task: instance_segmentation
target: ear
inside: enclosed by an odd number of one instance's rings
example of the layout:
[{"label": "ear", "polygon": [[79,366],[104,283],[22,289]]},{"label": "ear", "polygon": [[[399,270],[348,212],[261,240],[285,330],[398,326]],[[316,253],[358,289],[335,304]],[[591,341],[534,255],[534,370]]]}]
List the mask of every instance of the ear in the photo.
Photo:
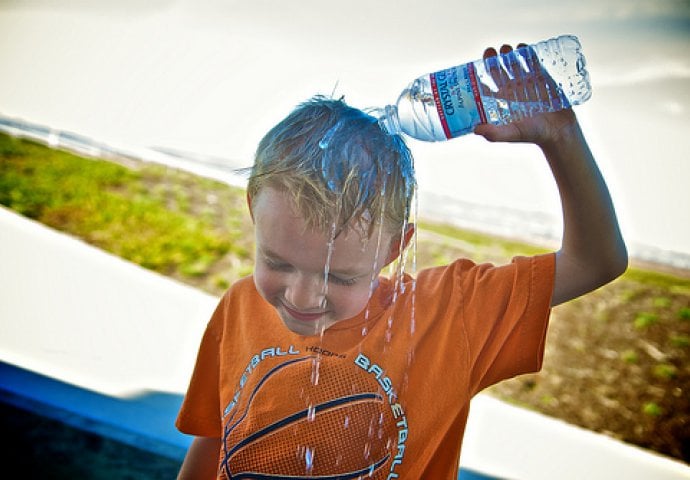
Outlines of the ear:
[{"label": "ear", "polygon": [[389,264],[396,260],[407,247],[413,237],[415,230],[415,224],[411,223],[408,223],[405,228],[405,231],[403,235],[402,242],[399,236],[396,236],[392,239],[388,258],[386,260],[385,265]]}]

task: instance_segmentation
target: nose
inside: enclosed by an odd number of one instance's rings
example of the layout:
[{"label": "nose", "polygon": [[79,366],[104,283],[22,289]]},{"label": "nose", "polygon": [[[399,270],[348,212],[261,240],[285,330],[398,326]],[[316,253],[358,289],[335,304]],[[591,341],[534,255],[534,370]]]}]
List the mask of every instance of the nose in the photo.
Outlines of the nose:
[{"label": "nose", "polygon": [[315,276],[298,273],[293,275],[286,286],[285,295],[286,300],[294,307],[306,312],[320,309],[324,307],[326,302],[324,285],[323,280]]}]

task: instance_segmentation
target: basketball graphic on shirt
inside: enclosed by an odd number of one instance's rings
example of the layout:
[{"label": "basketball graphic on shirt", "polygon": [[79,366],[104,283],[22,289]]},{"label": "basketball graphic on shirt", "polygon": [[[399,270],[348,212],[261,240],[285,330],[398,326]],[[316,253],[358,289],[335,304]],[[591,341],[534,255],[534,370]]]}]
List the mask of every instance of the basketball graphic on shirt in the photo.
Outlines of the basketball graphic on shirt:
[{"label": "basketball graphic on shirt", "polygon": [[374,377],[350,362],[336,358],[292,357],[278,360],[272,364],[264,363],[249,375],[235,406],[224,418],[223,450],[221,469],[224,478],[264,479],[277,478],[303,479],[324,477],[343,479],[369,478],[374,479],[386,479],[396,450],[397,432],[388,398]]}]

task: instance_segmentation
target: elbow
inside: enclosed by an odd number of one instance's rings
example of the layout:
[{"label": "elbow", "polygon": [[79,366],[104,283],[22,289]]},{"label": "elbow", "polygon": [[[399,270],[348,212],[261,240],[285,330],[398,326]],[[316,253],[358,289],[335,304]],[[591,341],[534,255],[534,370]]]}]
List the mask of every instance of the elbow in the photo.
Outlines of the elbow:
[{"label": "elbow", "polygon": [[624,243],[621,241],[612,251],[603,258],[598,270],[601,282],[602,285],[612,281],[624,274],[628,267],[629,263],[629,259],[627,249]]},{"label": "elbow", "polygon": [[606,251],[598,251],[596,255],[586,255],[582,257],[574,257],[562,250],[556,253],[556,278],[551,305],[555,306],[604,286],[622,275],[628,269],[628,256],[626,247],[621,243],[619,247]]}]

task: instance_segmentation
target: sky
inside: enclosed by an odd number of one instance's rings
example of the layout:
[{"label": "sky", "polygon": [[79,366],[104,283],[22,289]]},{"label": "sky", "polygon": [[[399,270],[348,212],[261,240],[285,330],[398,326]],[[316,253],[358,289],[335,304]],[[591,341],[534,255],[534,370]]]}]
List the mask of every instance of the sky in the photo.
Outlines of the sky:
[{"label": "sky", "polygon": [[[471,0],[406,1],[230,0],[170,1],[0,0],[0,114],[66,130],[116,144],[163,147],[219,157],[233,167],[250,165],[256,144],[263,134],[298,103],[315,94],[344,96],[348,103],[359,108],[378,107],[394,102],[402,89],[417,76],[479,58],[485,47],[504,43],[533,42],[567,33],[577,35],[582,43],[593,87],[592,100],[575,108],[586,135],[607,180],[628,242],[690,254],[689,195],[690,153],[690,1],[654,0],[475,1]],[[420,189],[480,204],[559,216],[557,192],[544,161],[535,146],[489,144],[480,138],[468,136],[437,144],[409,141],[415,157]]]}]

